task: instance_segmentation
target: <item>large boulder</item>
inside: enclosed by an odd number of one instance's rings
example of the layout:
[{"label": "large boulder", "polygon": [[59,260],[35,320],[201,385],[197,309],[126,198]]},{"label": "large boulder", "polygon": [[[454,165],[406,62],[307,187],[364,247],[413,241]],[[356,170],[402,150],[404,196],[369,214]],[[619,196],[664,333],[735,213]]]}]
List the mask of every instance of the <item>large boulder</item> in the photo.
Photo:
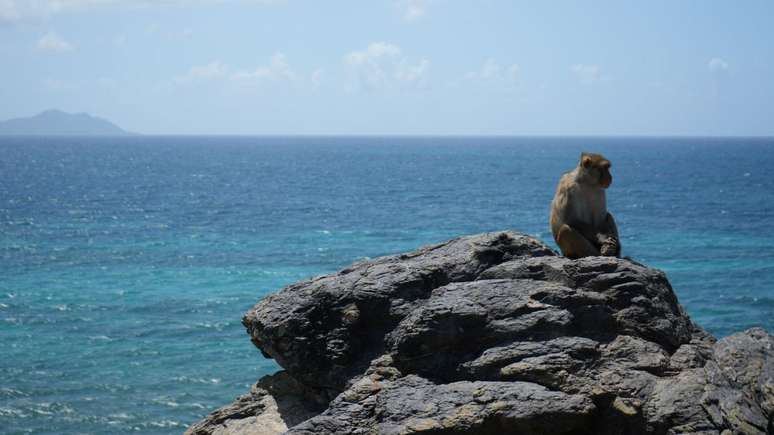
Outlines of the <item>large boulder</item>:
[{"label": "large boulder", "polygon": [[774,433],[774,337],[761,329],[752,329],[718,341],[689,320],[663,273],[627,259],[596,257],[571,260],[558,256],[542,242],[522,234],[502,232],[463,237],[408,253],[359,262],[337,273],[293,284],[262,300],[242,319],[252,340],[265,356],[275,359],[286,370],[260,380],[248,394],[188,429],[190,434],[408,434],[413,433],[452,434],[579,434]]}]

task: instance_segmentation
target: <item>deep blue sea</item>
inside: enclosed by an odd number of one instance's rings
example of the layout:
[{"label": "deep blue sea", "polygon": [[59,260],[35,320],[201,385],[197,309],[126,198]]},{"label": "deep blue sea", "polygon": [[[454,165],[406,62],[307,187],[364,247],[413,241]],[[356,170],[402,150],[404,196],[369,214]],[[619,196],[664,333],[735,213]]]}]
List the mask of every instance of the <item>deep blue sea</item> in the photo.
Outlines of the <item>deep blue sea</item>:
[{"label": "deep blue sea", "polygon": [[609,208],[618,221],[625,255],[666,271],[680,299],[694,320],[719,337],[756,325],[774,329],[774,139],[628,138],[190,137],[137,137],[121,138],[2,138],[0,147],[0,433],[178,433],[210,411],[233,400],[260,377],[278,369],[254,348],[240,323],[241,315],[263,296],[299,279],[335,271],[358,259],[400,252],[465,234],[509,228],[537,236],[553,245],[548,227],[549,205],[560,174],[575,167],[580,150],[600,151],[612,160],[614,181],[608,192]]}]

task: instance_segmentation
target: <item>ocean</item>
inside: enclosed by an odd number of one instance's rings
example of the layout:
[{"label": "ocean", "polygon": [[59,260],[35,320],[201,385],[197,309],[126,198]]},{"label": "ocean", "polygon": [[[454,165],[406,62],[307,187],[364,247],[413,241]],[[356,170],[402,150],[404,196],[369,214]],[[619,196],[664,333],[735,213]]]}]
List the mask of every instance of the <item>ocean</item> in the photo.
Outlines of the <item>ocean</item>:
[{"label": "ocean", "polygon": [[240,322],[242,314],[268,293],[306,277],[333,272],[358,259],[398,253],[465,234],[510,229],[534,235],[554,246],[548,226],[549,205],[560,174],[574,167],[582,150],[601,152],[611,159],[614,181],[608,192],[608,205],[619,225],[624,255],[665,271],[681,301],[695,322],[719,337],[757,325],[774,330],[774,138],[300,137],[135,137],[117,138],[0,138],[0,433],[98,434],[136,432],[154,434],[178,433],[214,409],[247,392],[251,383],[279,367],[253,347]]}]

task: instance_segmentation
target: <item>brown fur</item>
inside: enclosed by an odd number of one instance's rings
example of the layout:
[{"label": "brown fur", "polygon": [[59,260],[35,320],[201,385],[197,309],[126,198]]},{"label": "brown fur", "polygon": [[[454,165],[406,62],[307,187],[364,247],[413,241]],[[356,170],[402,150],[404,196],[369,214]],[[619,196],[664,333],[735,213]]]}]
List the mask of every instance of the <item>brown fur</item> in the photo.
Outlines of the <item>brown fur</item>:
[{"label": "brown fur", "polygon": [[612,182],[610,171],[610,162],[600,154],[582,153],[578,166],[573,170],[564,174],[560,180],[551,207],[550,225],[555,240],[564,255],[569,258],[578,258],[588,256],[620,256],[621,248],[617,227],[612,215],[607,212],[605,190]]}]

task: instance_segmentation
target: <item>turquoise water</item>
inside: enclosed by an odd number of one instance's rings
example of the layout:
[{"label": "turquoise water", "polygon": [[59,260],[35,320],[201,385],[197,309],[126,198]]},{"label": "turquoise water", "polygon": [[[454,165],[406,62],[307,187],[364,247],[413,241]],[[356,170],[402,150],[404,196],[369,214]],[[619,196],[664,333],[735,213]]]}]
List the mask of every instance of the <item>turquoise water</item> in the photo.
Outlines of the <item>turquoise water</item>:
[{"label": "turquoise water", "polygon": [[774,165],[774,139],[492,138],[335,138],[135,137],[127,138],[0,138],[0,335],[3,350],[0,362],[0,433],[178,433],[205,414],[248,390],[250,383],[278,368],[252,346],[240,323],[241,315],[264,295],[299,279],[336,270],[358,259],[409,250],[463,234],[514,228],[550,241],[547,225],[548,206],[560,173],[573,167],[581,150],[603,151],[613,162],[614,182],[608,194],[609,206],[620,224],[624,254],[666,271],[683,304],[696,322],[720,337],[757,324],[774,331]]}]

